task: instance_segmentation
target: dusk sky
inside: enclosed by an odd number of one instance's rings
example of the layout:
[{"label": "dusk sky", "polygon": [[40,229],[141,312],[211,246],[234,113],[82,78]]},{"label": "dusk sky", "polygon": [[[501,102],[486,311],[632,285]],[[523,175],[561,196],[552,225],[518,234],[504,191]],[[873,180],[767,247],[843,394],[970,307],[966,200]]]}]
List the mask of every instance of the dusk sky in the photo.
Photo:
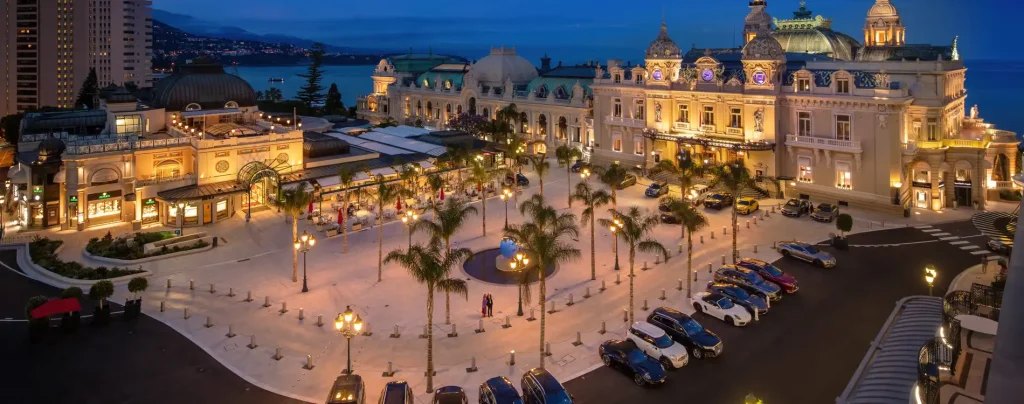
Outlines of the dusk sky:
[{"label": "dusk sky", "polygon": [[[258,34],[284,34],[321,41],[339,46],[389,51],[410,49],[456,52],[473,59],[485,56],[488,46],[516,46],[524,56],[534,59],[546,51],[555,59],[573,63],[593,59],[619,58],[639,61],[646,46],[656,35],[663,11],[672,37],[683,48],[733,46],[748,10],[747,0],[686,0],[661,3],[595,0],[515,0],[492,2],[397,0],[380,1],[296,0],[153,0],[154,8],[191,16],[218,24],[236,26]],[[1024,60],[1019,46],[1007,46],[1007,41],[1017,36],[1018,16],[1024,7],[1019,0],[893,0],[908,28],[908,43],[950,44],[955,35],[960,35],[960,50],[966,59]],[[861,39],[865,15],[875,0],[809,0],[807,5],[813,12],[834,19],[833,28]],[[769,0],[769,12],[773,17],[790,18],[799,5],[799,0]]]}]

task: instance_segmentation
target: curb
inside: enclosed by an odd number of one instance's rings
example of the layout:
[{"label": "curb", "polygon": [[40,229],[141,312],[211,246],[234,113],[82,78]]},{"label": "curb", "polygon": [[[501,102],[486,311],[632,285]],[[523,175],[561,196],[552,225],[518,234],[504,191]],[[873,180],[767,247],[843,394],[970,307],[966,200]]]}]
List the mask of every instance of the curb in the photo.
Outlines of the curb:
[{"label": "curb", "polygon": [[27,243],[19,243],[17,244],[8,244],[0,246],[0,250],[9,250],[14,249],[16,252],[18,265],[23,270],[25,275],[31,278],[52,286],[63,289],[69,286],[90,286],[97,282],[104,280],[110,281],[116,285],[127,283],[131,279],[137,277],[149,277],[153,275],[151,271],[146,271],[114,278],[101,279],[97,280],[85,280],[69,278],[55,273],[34,263],[30,258]]}]

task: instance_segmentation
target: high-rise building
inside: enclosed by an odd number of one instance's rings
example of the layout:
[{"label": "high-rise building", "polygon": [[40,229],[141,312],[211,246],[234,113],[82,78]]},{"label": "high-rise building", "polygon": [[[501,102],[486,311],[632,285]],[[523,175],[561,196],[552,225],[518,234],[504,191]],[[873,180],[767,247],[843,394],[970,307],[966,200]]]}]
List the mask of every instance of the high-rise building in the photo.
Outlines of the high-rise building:
[{"label": "high-rise building", "polygon": [[96,68],[100,86],[132,82],[141,87],[152,87],[151,70],[151,2],[147,0],[0,0],[0,92],[0,116],[45,107],[73,108],[79,89],[88,75],[90,68]]}]

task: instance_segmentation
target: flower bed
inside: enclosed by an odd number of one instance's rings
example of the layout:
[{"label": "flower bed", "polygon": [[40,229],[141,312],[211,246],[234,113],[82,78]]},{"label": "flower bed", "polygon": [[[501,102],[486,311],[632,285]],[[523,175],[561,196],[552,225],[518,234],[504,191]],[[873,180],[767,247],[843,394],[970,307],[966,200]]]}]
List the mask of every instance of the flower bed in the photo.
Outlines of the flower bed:
[{"label": "flower bed", "polygon": [[194,243],[183,246],[176,246],[169,248],[165,246],[148,254],[143,251],[146,244],[173,238],[173,232],[157,232],[135,233],[132,237],[114,238],[109,232],[102,238],[91,238],[86,247],[86,251],[93,256],[124,260],[134,260],[205,247],[209,246],[207,242],[200,240]]},{"label": "flower bed", "polygon": [[66,262],[57,257],[56,249],[64,243],[60,240],[53,240],[46,238],[36,237],[29,244],[29,250],[32,261],[43,268],[62,276],[69,278],[85,280],[94,280],[115,278],[143,272],[141,269],[132,269],[115,267],[109,268],[103,266],[97,267],[87,267],[77,262]]}]

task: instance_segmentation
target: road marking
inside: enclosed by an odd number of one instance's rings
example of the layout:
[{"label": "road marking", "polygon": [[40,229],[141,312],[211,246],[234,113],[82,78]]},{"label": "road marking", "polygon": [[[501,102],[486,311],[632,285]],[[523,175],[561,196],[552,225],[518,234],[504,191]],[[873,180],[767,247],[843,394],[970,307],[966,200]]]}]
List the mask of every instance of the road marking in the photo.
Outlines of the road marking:
[{"label": "road marking", "polygon": [[941,232],[943,233],[933,233],[930,235],[937,237],[949,236],[952,234],[945,232]]},{"label": "road marking", "polygon": [[917,226],[914,228],[919,229],[930,229],[933,227],[930,225],[924,225],[922,226]]},{"label": "road marking", "polygon": [[973,250],[981,248],[975,245],[967,245],[965,246],[960,247],[960,249],[965,250]]},{"label": "road marking", "polygon": [[953,240],[957,240],[960,238],[957,236],[952,236],[950,237],[943,237],[939,239],[945,241]]},{"label": "road marking", "polygon": [[961,240],[959,241],[953,241],[949,243],[952,245],[957,245],[970,244],[968,243],[970,242]]},{"label": "road marking", "polygon": [[975,255],[979,255],[988,254],[988,251],[984,250],[980,250],[976,251],[972,251],[971,254]]},{"label": "road marking", "polygon": [[929,229],[923,229],[922,231],[926,233],[930,233],[939,232],[942,230],[940,229],[931,228]]}]

